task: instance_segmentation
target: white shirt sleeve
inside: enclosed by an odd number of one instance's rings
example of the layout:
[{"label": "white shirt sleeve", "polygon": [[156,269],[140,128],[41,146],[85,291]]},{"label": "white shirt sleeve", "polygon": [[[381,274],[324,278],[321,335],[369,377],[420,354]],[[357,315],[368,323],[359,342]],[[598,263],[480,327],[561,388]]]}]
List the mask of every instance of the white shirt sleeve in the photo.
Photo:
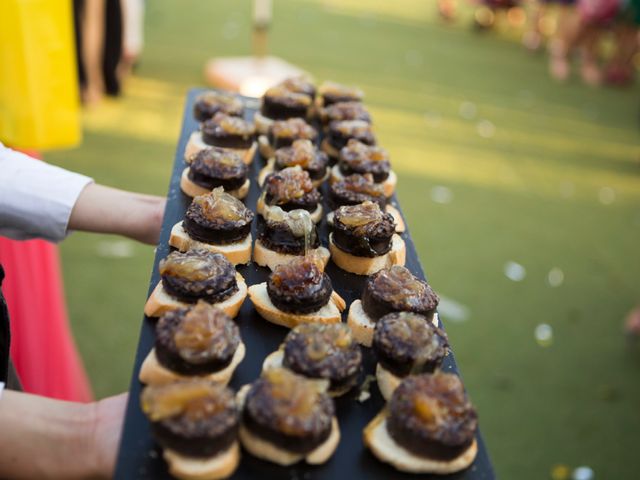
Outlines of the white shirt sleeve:
[{"label": "white shirt sleeve", "polygon": [[65,238],[71,212],[82,190],[93,181],[91,178],[50,165],[21,153],[5,147],[0,142],[0,235],[19,240],[42,238],[50,241],[57,242]]}]

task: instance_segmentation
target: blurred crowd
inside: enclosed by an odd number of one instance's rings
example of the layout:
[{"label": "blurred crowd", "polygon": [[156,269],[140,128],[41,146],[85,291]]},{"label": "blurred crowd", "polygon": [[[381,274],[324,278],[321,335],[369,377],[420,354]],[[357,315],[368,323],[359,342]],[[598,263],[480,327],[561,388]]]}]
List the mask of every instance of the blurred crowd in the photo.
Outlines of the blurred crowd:
[{"label": "blurred crowd", "polygon": [[[601,85],[626,86],[633,84],[639,55],[640,0],[464,0],[474,5],[473,26],[480,31],[496,27],[501,22],[526,27],[521,41],[527,49],[534,51],[541,50],[546,46],[549,58],[549,73],[557,81],[566,81],[571,77],[573,65],[585,84],[593,86]],[[444,20],[452,21],[457,17],[460,0],[438,0],[439,13]]]},{"label": "blurred crowd", "polygon": [[73,0],[78,74],[82,101],[86,105],[96,104],[105,95],[116,96],[120,93],[122,83],[133,69],[142,51],[143,43],[144,0]]}]

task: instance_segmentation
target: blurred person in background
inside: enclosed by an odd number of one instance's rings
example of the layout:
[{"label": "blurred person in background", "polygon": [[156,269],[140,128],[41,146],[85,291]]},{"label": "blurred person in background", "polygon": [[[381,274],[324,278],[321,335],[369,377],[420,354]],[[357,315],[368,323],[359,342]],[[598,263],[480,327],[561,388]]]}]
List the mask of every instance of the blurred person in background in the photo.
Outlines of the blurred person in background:
[{"label": "blurred person in background", "polygon": [[[571,72],[571,56],[578,53],[580,64],[580,76],[587,85],[596,86],[601,84],[604,79],[616,84],[628,84],[633,81],[633,56],[637,50],[637,0],[577,0],[577,18],[576,27],[569,32],[566,43],[557,43],[550,51],[550,60],[549,69],[552,77],[560,81],[568,80]],[[599,47],[603,34],[610,31],[615,31],[615,53],[607,69],[607,77],[603,73],[602,63],[599,53]]]},{"label": "blurred person in background", "polygon": [[565,49],[569,38],[575,27],[575,19],[576,21],[575,8],[576,0],[540,0],[532,2],[531,11],[529,18],[529,27],[523,36],[523,43],[526,48],[532,51],[537,51],[542,47],[544,38],[543,25],[546,16],[550,15],[554,9],[557,13],[556,23],[556,27],[549,41],[549,50],[560,48]]}]

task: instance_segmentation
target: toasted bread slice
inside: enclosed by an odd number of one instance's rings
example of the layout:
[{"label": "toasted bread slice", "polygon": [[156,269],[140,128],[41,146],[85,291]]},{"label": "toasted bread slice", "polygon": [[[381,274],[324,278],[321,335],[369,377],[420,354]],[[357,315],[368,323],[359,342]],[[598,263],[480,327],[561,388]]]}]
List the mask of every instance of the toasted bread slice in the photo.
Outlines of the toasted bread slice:
[{"label": "toasted bread slice", "polygon": [[[198,185],[188,178],[189,171],[190,167],[186,167],[183,171],[180,182],[181,190],[187,195],[191,197],[211,193],[211,189],[206,188]],[[239,199],[244,199],[248,194],[250,186],[250,181],[248,178],[243,185],[238,189],[226,191],[225,192]]]},{"label": "toasted bread slice", "polygon": [[[312,212],[310,214],[312,221],[317,224],[322,220],[323,210],[322,204],[319,202],[316,209]],[[260,196],[257,202],[256,207],[256,212],[263,216],[266,209],[271,208],[265,204],[262,196]]]},{"label": "toasted bread slice", "polygon": [[[191,135],[186,146],[184,156],[185,161],[189,164],[194,155],[200,151],[212,146],[204,142],[200,131],[194,131]],[[228,150],[232,150],[241,156],[245,164],[249,165],[253,160],[257,147],[257,142],[254,141],[250,147],[245,149],[238,149],[228,148]]]},{"label": "toasted bread slice", "polygon": [[[283,466],[287,466],[295,464],[304,459],[308,464],[317,465],[324,463],[333,455],[340,441],[340,431],[336,416],[332,417],[332,427],[331,432],[327,440],[306,455],[292,452],[277,446],[270,442],[259,437],[251,432],[241,424],[239,430],[239,436],[243,446],[248,452],[257,457]],[[236,398],[240,409],[243,408],[245,398],[250,386],[245,384],[239,391]]]},{"label": "toasted bread slice", "polygon": [[[256,264],[260,266],[267,267],[273,271],[279,265],[287,263],[298,255],[280,253],[270,249],[263,245],[260,240],[256,240],[254,245],[253,258]],[[330,252],[324,247],[321,246],[315,249],[311,249],[310,253],[319,257],[323,262],[326,267],[330,257]]]},{"label": "toasted bread slice", "polygon": [[[389,204],[385,206],[385,211],[393,216],[396,227],[395,231],[398,233],[402,233],[406,231],[406,225],[399,211],[392,205]],[[333,226],[334,212],[329,212],[326,216],[327,224],[331,227]]]},{"label": "toasted bread slice", "polygon": [[[185,308],[190,305],[180,301],[169,295],[164,289],[161,280],[151,294],[144,307],[144,314],[149,317],[158,317],[167,312],[173,310],[180,308]],[[236,273],[236,278],[238,287],[238,291],[230,297],[225,300],[214,305],[220,308],[233,318],[236,317],[244,300],[247,295],[247,286],[245,281],[241,274]]]},{"label": "toasted bread slice", "polygon": [[383,269],[388,268],[394,265],[404,265],[406,258],[406,248],[404,240],[398,234],[394,234],[391,241],[392,243],[391,250],[385,254],[375,257],[361,257],[355,256],[344,251],[337,247],[333,241],[333,234],[329,235],[329,249],[334,263],[344,270],[353,273],[360,275],[370,275]]},{"label": "toasted bread slice", "polygon": [[378,363],[376,367],[376,378],[378,387],[383,398],[387,401],[389,401],[393,393],[402,381],[404,379],[395,375]]},{"label": "toasted bread slice", "polygon": [[[391,170],[388,177],[381,183],[383,187],[384,193],[387,198],[391,197],[395,191],[397,183],[397,176],[393,170]],[[344,176],[340,170],[339,165],[334,165],[331,170],[330,183],[334,183],[344,179]]]},{"label": "toasted bread slice", "polygon": [[198,241],[190,237],[183,227],[183,222],[181,221],[172,228],[169,241],[169,244],[182,252],[185,252],[191,249],[205,249],[215,253],[222,253],[233,265],[246,264],[251,260],[251,253],[252,235],[249,233],[245,239],[241,242],[225,245],[217,245]]},{"label": "toasted bread slice", "polygon": [[[347,322],[353,333],[355,340],[362,345],[367,347],[371,347],[376,323],[367,315],[363,308],[361,300],[358,299],[353,301],[349,308],[347,318]],[[437,328],[439,324],[438,314],[435,312],[432,322]]]},{"label": "toasted bread slice", "polygon": [[274,148],[270,144],[267,135],[259,135],[258,140],[258,148],[261,155],[264,159],[268,159],[274,156],[275,152]]},{"label": "toasted bread slice", "polygon": [[[258,184],[261,188],[264,184],[265,180],[268,175],[274,171],[275,165],[275,158],[271,157],[267,157],[268,159],[267,163],[260,171],[257,178]],[[316,180],[311,180],[312,184],[315,188],[319,188],[329,177],[330,170],[327,168],[326,174],[320,179]]]},{"label": "toasted bread slice", "polygon": [[240,462],[240,451],[239,442],[235,441],[227,450],[223,451],[212,457],[208,458],[202,458],[188,457],[169,449],[164,449],[163,456],[169,467],[170,474],[174,477],[183,480],[215,480],[224,479],[230,477],[237,468]]},{"label": "toasted bread slice", "polygon": [[418,456],[399,445],[389,434],[386,425],[386,413],[383,409],[365,428],[363,434],[365,444],[379,460],[390,464],[400,471],[412,473],[425,473],[448,474],[460,471],[470,466],[477,453],[477,444],[475,440],[466,451],[454,459],[445,461]]},{"label": "toasted bread slice", "polygon": [[265,319],[275,324],[291,328],[303,323],[337,323],[341,322],[341,308],[344,304],[344,300],[334,291],[328,303],[317,311],[309,314],[296,314],[281,311],[273,304],[267,292],[267,286],[265,282],[248,287],[248,293],[249,297],[258,313]]},{"label": "toasted bread slice", "polygon": [[[140,370],[139,377],[140,382],[149,385],[158,385],[193,377],[180,374],[168,369],[159,363],[155,352],[155,348],[152,349],[144,360]],[[205,375],[199,376],[216,383],[227,385],[240,362],[244,359],[246,351],[244,343],[240,342],[229,364],[224,368],[218,371]]]}]

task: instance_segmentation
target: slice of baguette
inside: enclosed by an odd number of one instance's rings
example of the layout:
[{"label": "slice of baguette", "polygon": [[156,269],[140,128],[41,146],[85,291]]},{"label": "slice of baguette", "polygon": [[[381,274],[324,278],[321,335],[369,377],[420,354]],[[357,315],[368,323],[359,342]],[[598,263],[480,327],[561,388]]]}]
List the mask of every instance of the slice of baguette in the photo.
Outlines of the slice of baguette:
[{"label": "slice of baguette", "polygon": [[383,409],[365,428],[363,432],[364,443],[378,459],[393,466],[398,470],[411,473],[424,473],[447,474],[458,472],[470,466],[477,453],[477,444],[475,440],[466,451],[459,456],[451,460],[439,460],[418,456],[402,447],[389,435],[386,424],[386,413]]},{"label": "slice of baguette", "polygon": [[[275,158],[269,157],[265,157],[268,158],[267,164],[260,170],[257,179],[258,183],[260,187],[263,187],[265,180],[268,175],[274,171],[275,167]],[[326,173],[321,179],[315,180],[311,180],[312,184],[315,188],[319,188],[329,177],[330,172],[327,167]]]},{"label": "slice of baguette", "polygon": [[[181,175],[180,186],[182,191],[188,196],[193,197],[210,193],[213,190],[198,185],[188,178],[190,167],[186,167]],[[244,199],[248,194],[250,186],[250,181],[248,178],[242,186],[234,190],[224,191],[227,193],[239,199]]]},{"label": "slice of baguette", "polygon": [[[406,231],[406,225],[399,211],[393,205],[387,204],[385,210],[385,211],[393,216],[396,227],[395,231],[398,233],[402,233]],[[326,216],[327,224],[331,227],[333,227],[334,212],[329,212]]]},{"label": "slice of baguette", "polygon": [[[357,299],[350,305],[347,317],[347,322],[353,333],[355,340],[362,345],[367,347],[371,347],[376,323],[367,315],[363,308],[361,300]],[[439,326],[439,318],[436,311],[432,320],[433,325],[437,327]]]},{"label": "slice of baguette", "polygon": [[174,477],[183,480],[215,480],[224,479],[230,477],[237,468],[240,462],[240,451],[239,442],[235,441],[228,449],[210,458],[198,458],[185,456],[170,449],[164,449],[163,456],[169,467],[170,474]]},{"label": "slice of baguette", "polygon": [[176,248],[182,252],[185,252],[191,249],[205,249],[215,253],[222,253],[233,265],[246,264],[251,260],[251,252],[252,236],[250,232],[243,241],[226,245],[217,245],[198,241],[190,237],[183,227],[183,221],[181,221],[172,228],[169,241],[169,245]]},{"label": "slice of baguette", "polygon": [[[322,220],[323,210],[322,204],[319,202],[316,209],[312,212],[310,214],[312,221],[317,224]],[[256,212],[265,217],[264,213],[266,209],[271,208],[265,204],[262,196],[260,196],[257,202],[256,207]]]},{"label": "slice of baguette", "polygon": [[[263,245],[260,240],[256,240],[254,245],[253,256],[254,262],[260,266],[267,267],[273,271],[279,265],[288,263],[298,255],[280,253],[272,250]],[[324,247],[321,246],[315,249],[311,249],[309,253],[316,256],[322,260],[326,267],[330,257],[330,252]]]},{"label": "slice of baguette", "polygon": [[[387,198],[391,197],[395,191],[397,183],[397,176],[393,170],[391,170],[388,177],[381,183],[383,187],[384,193]],[[330,183],[334,183],[344,179],[344,176],[340,170],[339,165],[335,164],[331,170]]]},{"label": "slice of baguette", "polygon": [[378,363],[376,367],[376,378],[378,387],[383,398],[387,401],[389,401],[393,393],[403,379],[395,375]]},{"label": "slice of baguette", "polygon": [[[308,463],[314,465],[318,465],[326,462],[334,453],[340,441],[340,431],[336,416],[332,417],[332,427],[331,432],[327,440],[306,455],[292,452],[277,446],[270,442],[259,437],[251,432],[241,424],[239,430],[239,436],[243,446],[247,451],[256,457],[284,466],[292,465],[304,459]],[[240,409],[244,407],[244,400],[250,387],[249,385],[245,385],[239,391],[236,398]]]},{"label": "slice of baguette", "polygon": [[[168,369],[160,364],[156,355],[155,348],[152,348],[142,364],[139,375],[139,379],[143,384],[152,385],[160,385],[194,377],[180,374]],[[235,370],[239,364],[245,357],[246,349],[244,343],[240,342],[229,364],[225,368],[209,374],[197,376],[219,384],[226,385],[228,384]]]},{"label": "slice of baguette", "polygon": [[[188,165],[195,154],[196,155],[200,151],[212,146],[203,141],[201,131],[196,131],[191,134],[185,149],[184,158]],[[257,148],[257,142],[254,141],[250,147],[245,149],[245,148],[238,149],[232,148],[227,148],[227,150],[232,150],[241,156],[245,164],[251,164],[255,155]]]},{"label": "slice of baguette", "polygon": [[274,148],[270,144],[266,135],[259,135],[258,140],[258,148],[261,155],[264,159],[268,159],[274,156],[275,152]]},{"label": "slice of baguette", "polygon": [[344,300],[334,291],[328,303],[317,311],[309,314],[299,314],[284,312],[278,309],[272,302],[267,292],[267,284],[264,282],[249,287],[248,292],[249,297],[258,313],[265,319],[275,324],[291,328],[303,323],[337,323],[341,322],[341,306],[344,305]]},{"label": "slice of baguette", "polygon": [[[144,314],[149,317],[158,317],[169,311],[190,306],[189,304],[180,301],[169,295],[164,289],[161,280],[151,294],[144,307]],[[220,308],[233,318],[237,316],[241,306],[247,295],[247,286],[245,281],[241,274],[236,273],[236,278],[238,287],[238,291],[230,297],[225,300],[214,305]]]},{"label": "slice of baguette", "polygon": [[370,275],[383,269],[388,268],[394,265],[404,265],[406,258],[406,248],[404,240],[398,234],[394,234],[391,241],[392,243],[391,250],[383,255],[375,257],[360,257],[352,255],[338,248],[333,241],[333,232],[329,237],[329,248],[332,259],[336,265],[346,271],[360,275]]}]

